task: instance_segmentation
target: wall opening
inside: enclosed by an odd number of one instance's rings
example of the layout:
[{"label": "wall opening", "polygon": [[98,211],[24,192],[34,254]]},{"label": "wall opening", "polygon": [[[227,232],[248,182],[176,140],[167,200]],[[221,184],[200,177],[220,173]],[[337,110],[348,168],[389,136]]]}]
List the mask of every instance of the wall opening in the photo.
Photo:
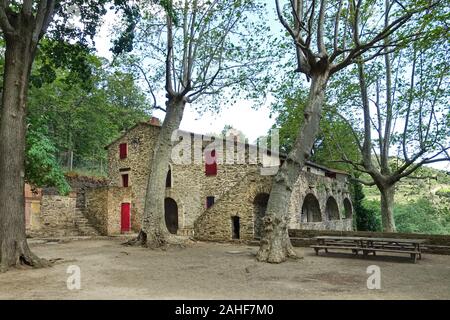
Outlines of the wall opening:
[{"label": "wall opening", "polygon": [[172,173],[170,165],[169,167],[166,178],[166,188],[172,188]]},{"label": "wall opening", "polygon": [[263,223],[263,219],[265,215],[269,198],[269,194],[265,193],[260,193],[255,196],[253,203],[254,207],[254,237],[259,239],[262,235],[263,229],[264,228]]},{"label": "wall opening", "polygon": [[214,206],[215,201],[215,197],[213,196],[207,196],[206,199],[206,208],[210,208],[213,204]]},{"label": "wall opening", "polygon": [[231,216],[232,224],[232,239],[240,239],[240,218],[237,216],[233,216],[232,218]]},{"label": "wall opening", "polygon": [[326,215],[328,220],[338,220],[340,219],[339,215],[339,211],[338,206],[336,200],[332,197],[330,196],[327,201],[326,204]]},{"label": "wall opening", "polygon": [[345,218],[349,219],[352,218],[353,211],[352,210],[352,206],[350,200],[347,198],[345,198],[343,202],[344,206],[345,216]]},{"label": "wall opening", "polygon": [[129,185],[129,175],[127,174],[123,174],[121,175],[122,177],[122,187],[128,187]]},{"label": "wall opening", "polygon": [[305,197],[302,207],[302,215],[306,216],[306,221],[309,222],[318,222],[322,221],[319,202],[318,201],[316,197],[312,194],[307,194]]},{"label": "wall opening", "polygon": [[173,234],[176,234],[178,229],[178,207],[176,201],[171,198],[165,198],[164,205],[165,203],[165,220],[166,226],[169,232]]}]

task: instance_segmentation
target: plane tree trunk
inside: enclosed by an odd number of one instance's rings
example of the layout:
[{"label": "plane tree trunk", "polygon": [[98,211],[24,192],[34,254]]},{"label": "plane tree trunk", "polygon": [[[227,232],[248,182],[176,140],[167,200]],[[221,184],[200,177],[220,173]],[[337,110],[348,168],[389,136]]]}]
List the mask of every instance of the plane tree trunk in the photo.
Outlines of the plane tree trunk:
[{"label": "plane tree trunk", "polygon": [[381,207],[382,226],[384,232],[396,232],[396,228],[393,213],[394,207],[395,185],[383,185],[378,187],[380,191],[381,195],[380,203]]},{"label": "plane tree trunk", "polygon": [[170,244],[180,244],[183,240],[169,233],[165,223],[164,201],[165,195],[165,184],[172,148],[172,143],[171,138],[174,131],[178,129],[182,119],[186,101],[184,97],[177,96],[169,98],[167,102],[166,115],[162,125],[160,133],[151,159],[149,180],[148,180],[142,224],[142,228],[137,239],[131,241],[130,244],[137,244],[153,248],[165,247]]},{"label": "plane tree trunk", "polygon": [[14,266],[25,265],[40,267],[47,264],[45,260],[40,259],[31,252],[27,243],[25,229],[25,215],[24,192],[26,117],[26,108],[29,77],[36,47],[32,45],[31,32],[25,30],[14,35],[5,35],[6,44],[5,61],[5,68],[3,78],[3,85],[0,128],[0,179],[1,183],[0,194],[0,271],[5,271]]},{"label": "plane tree trunk", "polygon": [[292,247],[288,233],[289,216],[288,209],[292,192],[293,186],[301,172],[305,162],[308,158],[317,135],[323,106],[326,86],[328,78],[328,70],[312,75],[309,95],[304,114],[304,121],[292,149],[283,163],[274,179],[264,220],[264,228],[260,248],[257,254],[257,260],[272,263],[280,263],[284,261],[288,258],[293,258],[297,257]]}]

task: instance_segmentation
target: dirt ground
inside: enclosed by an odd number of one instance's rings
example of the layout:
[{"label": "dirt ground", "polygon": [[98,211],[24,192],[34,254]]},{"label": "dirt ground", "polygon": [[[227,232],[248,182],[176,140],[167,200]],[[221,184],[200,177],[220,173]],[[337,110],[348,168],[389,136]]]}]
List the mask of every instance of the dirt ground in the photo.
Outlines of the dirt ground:
[{"label": "dirt ground", "polygon": [[[332,254],[317,257],[310,248],[296,248],[297,252],[304,255],[304,259],[276,265],[255,262],[254,254],[258,248],[244,245],[208,243],[196,243],[187,248],[162,251],[122,246],[120,239],[106,240],[82,240],[65,243],[48,242],[31,244],[32,250],[40,256],[49,259],[62,258],[52,268],[40,269],[12,270],[0,275],[0,299],[450,299],[450,256],[425,254],[422,260],[413,265],[407,257],[371,257],[367,259],[355,258],[348,254]],[[81,290],[68,290],[66,282],[68,277],[67,268],[71,265],[78,265],[81,271]],[[369,265],[378,265],[381,270],[381,289],[368,290],[366,283],[369,276],[366,272]]]}]

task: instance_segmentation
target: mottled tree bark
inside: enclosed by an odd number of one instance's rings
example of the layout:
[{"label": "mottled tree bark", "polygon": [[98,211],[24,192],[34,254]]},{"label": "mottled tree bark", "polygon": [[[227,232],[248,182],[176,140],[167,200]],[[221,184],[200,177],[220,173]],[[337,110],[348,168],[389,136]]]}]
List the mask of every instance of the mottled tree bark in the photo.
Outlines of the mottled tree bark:
[{"label": "mottled tree bark", "polygon": [[26,108],[29,77],[35,51],[31,39],[31,31],[25,29],[13,35],[5,35],[6,44],[5,63],[5,69],[3,79],[3,88],[0,127],[0,180],[1,184],[0,193],[0,271],[5,271],[10,267],[19,265],[42,266],[48,264],[31,253],[26,240],[25,224],[24,183],[25,161]]},{"label": "mottled tree bark", "polygon": [[394,206],[395,185],[388,185],[379,187],[381,195],[381,206],[382,226],[384,232],[396,232],[396,229],[393,212]]},{"label": "mottled tree bark", "polygon": [[174,131],[178,129],[182,119],[186,102],[184,97],[177,97],[169,98],[167,103],[166,114],[151,160],[150,169],[150,174],[147,187],[144,211],[143,215],[142,228],[137,239],[133,240],[130,244],[137,244],[153,248],[165,247],[170,244],[181,244],[183,240],[173,235],[168,232],[165,222],[164,202],[165,196],[165,185],[169,161],[171,156],[172,144],[171,138]]},{"label": "mottled tree bark", "polygon": [[328,75],[328,70],[325,69],[320,72],[314,73],[311,78],[311,84],[308,101],[304,114],[304,121],[294,144],[293,148],[281,166],[274,180],[268,203],[264,224],[263,236],[261,240],[260,248],[257,254],[257,260],[273,263],[279,263],[284,261],[290,257],[296,257],[291,244],[288,233],[288,227],[289,219],[288,208],[293,187],[301,172],[305,162],[309,158],[312,147],[318,133]]}]

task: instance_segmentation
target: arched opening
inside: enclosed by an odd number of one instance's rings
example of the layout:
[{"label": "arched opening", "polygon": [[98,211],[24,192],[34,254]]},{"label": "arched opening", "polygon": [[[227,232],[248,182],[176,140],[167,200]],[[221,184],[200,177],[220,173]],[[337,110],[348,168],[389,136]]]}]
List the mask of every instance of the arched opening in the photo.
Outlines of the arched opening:
[{"label": "arched opening", "polygon": [[319,222],[322,220],[321,216],[320,207],[319,203],[316,197],[312,194],[308,194],[305,198],[303,203],[302,210],[302,215],[306,216],[306,221],[309,222]]},{"label": "arched opening", "polygon": [[165,203],[165,220],[166,226],[169,232],[173,234],[176,234],[178,229],[178,207],[176,201],[171,198],[165,198],[164,205]]},{"label": "arched opening", "polygon": [[255,196],[253,203],[254,207],[254,237],[259,239],[262,235],[263,227],[263,220],[267,208],[267,204],[269,199],[269,194],[265,193],[260,193]]},{"label": "arched opening", "polygon": [[172,188],[172,173],[170,165],[169,166],[166,178],[166,188]]},{"label": "arched opening", "polygon": [[329,221],[330,220],[339,220],[339,211],[338,206],[336,200],[332,197],[330,196],[327,201],[326,206],[326,215]]},{"label": "arched opening", "polygon": [[352,210],[352,206],[350,200],[347,198],[345,198],[343,202],[344,206],[345,216],[346,219],[352,218],[353,211]]}]

